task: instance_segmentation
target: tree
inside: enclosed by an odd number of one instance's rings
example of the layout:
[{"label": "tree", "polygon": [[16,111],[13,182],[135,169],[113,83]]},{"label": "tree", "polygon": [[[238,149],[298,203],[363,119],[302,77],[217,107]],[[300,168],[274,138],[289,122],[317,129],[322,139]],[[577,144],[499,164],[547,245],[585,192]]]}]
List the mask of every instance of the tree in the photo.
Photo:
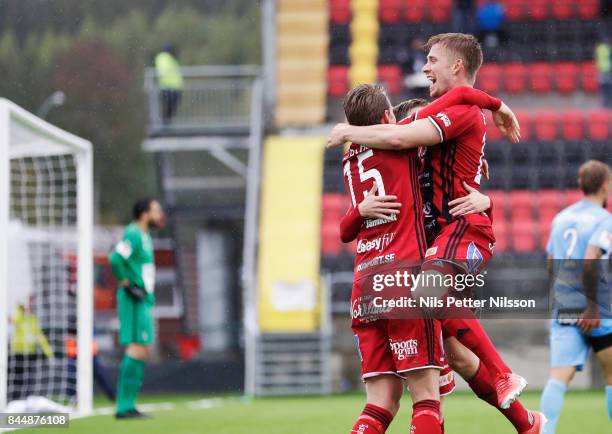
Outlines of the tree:
[{"label": "tree", "polygon": [[77,43],[58,57],[52,82],[54,88],[66,92],[66,105],[52,114],[51,120],[63,128],[89,139],[94,145],[94,177],[100,200],[99,204],[102,220],[106,222],[118,222],[128,218],[130,206],[134,199],[155,191],[152,175],[151,160],[140,148],[144,136],[145,116],[142,89],[126,62],[100,41],[89,40]]}]

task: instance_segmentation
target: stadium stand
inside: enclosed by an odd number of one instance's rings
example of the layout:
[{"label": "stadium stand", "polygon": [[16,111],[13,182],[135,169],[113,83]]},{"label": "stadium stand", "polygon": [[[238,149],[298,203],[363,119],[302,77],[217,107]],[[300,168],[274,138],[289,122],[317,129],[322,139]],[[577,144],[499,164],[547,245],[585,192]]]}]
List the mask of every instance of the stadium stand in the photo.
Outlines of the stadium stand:
[{"label": "stadium stand", "polygon": [[276,120],[278,125],[298,125],[322,122],[325,118],[326,74],[328,59],[327,55],[329,34],[326,30],[328,19],[327,1],[323,0],[280,0],[277,6],[277,66],[277,101]]}]

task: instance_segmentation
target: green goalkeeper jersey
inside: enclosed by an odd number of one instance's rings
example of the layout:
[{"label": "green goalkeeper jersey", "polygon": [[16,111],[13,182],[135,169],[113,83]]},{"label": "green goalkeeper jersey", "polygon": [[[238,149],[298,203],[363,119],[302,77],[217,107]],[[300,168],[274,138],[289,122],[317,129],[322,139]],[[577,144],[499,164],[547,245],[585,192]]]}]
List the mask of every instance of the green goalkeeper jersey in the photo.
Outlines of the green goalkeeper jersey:
[{"label": "green goalkeeper jersey", "polygon": [[154,294],[155,276],[154,253],[152,239],[148,232],[144,232],[138,227],[136,223],[131,223],[126,228],[122,240],[118,243],[110,254],[109,259],[115,278],[119,281],[126,279],[133,285],[139,286],[147,291],[147,296],[145,300],[151,303],[155,302]]}]

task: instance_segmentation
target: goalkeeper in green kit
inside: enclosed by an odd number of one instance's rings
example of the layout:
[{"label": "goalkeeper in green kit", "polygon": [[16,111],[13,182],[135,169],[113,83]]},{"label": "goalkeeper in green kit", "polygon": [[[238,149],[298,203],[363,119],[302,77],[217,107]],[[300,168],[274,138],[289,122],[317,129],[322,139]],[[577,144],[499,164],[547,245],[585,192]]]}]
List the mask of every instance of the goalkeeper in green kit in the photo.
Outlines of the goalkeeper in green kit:
[{"label": "goalkeeper in green kit", "polygon": [[153,326],[152,309],[155,303],[154,291],[155,279],[154,250],[149,230],[164,224],[165,218],[160,202],[153,199],[141,199],[133,205],[133,222],[126,227],[122,240],[116,245],[109,257],[113,273],[118,282],[117,300],[119,325],[119,342],[127,348],[120,367],[117,394],[116,418],[144,418],[149,417],[136,409],[135,401],[142,384],[145,364],[150,356],[150,346],[153,341]]}]

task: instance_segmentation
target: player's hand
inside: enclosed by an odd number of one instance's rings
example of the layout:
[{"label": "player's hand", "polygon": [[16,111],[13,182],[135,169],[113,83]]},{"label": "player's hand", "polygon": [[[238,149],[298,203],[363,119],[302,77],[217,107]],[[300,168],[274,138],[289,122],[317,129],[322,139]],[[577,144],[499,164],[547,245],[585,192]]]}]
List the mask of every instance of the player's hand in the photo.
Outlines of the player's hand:
[{"label": "player's hand", "polygon": [[594,330],[601,326],[601,319],[599,309],[595,306],[591,307],[590,305],[583,313],[580,319],[578,320],[577,325],[584,334],[590,334]]},{"label": "player's hand", "polygon": [[390,221],[398,214],[400,213],[399,208],[401,207],[401,203],[397,202],[392,202],[398,198],[393,195],[376,196],[376,194],[378,187],[376,182],[374,182],[373,186],[364,199],[358,206],[358,210],[361,216],[365,218],[376,219],[382,219]]},{"label": "player's hand", "polygon": [[328,138],[326,147],[329,148],[341,146],[347,141],[345,137],[346,130],[351,126],[345,123],[338,123],[332,130]]},{"label": "player's hand", "polygon": [[506,137],[513,143],[518,143],[520,140],[520,127],[517,119],[515,115],[512,111],[506,104],[502,102],[500,109],[493,113],[493,120],[495,124],[505,137]]},{"label": "player's hand", "polygon": [[483,212],[490,208],[491,202],[489,197],[481,193],[477,190],[471,187],[464,181],[463,183],[464,187],[469,193],[468,195],[449,202],[448,205],[454,207],[449,210],[451,215],[455,217],[458,216]]},{"label": "player's hand", "polygon": [[488,162],[485,157],[484,159],[483,157],[482,162],[481,172],[486,181],[490,180],[490,174]]},{"label": "player's hand", "polygon": [[142,301],[146,296],[146,290],[136,285],[130,285],[126,287],[124,287],[124,288],[127,293],[135,300],[138,301]]}]

